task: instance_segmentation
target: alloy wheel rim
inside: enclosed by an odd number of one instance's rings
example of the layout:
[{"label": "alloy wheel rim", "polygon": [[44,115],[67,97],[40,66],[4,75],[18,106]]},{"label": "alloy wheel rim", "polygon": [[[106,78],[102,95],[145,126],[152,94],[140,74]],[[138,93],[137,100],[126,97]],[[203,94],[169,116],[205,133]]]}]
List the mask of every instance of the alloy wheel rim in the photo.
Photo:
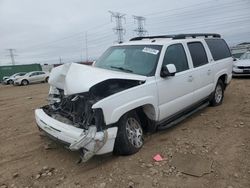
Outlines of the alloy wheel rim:
[{"label": "alloy wheel rim", "polygon": [[142,138],[143,133],[142,129],[138,121],[134,118],[128,118],[126,124],[126,130],[127,136],[129,141],[134,147],[139,148],[143,145],[143,136]]},{"label": "alloy wheel rim", "polygon": [[216,103],[220,103],[222,99],[223,91],[222,93],[222,88],[220,84],[218,84],[216,88],[215,95],[215,99]]}]

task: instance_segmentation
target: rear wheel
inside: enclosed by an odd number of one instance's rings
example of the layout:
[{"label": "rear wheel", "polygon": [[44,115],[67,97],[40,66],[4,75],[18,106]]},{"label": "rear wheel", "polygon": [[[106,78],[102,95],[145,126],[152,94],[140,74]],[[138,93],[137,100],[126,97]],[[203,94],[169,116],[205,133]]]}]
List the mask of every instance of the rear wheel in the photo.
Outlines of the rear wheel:
[{"label": "rear wheel", "polygon": [[46,77],[45,82],[47,83],[49,79],[49,77]]},{"label": "rear wheel", "polygon": [[20,82],[22,83],[20,84],[25,86],[29,84],[28,80],[23,80]]},{"label": "rear wheel", "polygon": [[221,81],[223,80],[218,80],[215,90],[213,94],[213,96],[210,102],[211,105],[213,106],[217,106],[221,104],[222,104],[222,103],[224,96],[224,92],[225,86],[223,82]]},{"label": "rear wheel", "polygon": [[114,153],[120,154],[123,155],[128,155],[133,154],[139,151],[143,145],[144,142],[143,137],[143,132],[140,120],[136,113],[137,112],[131,111],[122,116],[118,123],[118,131],[115,143],[114,149]]}]

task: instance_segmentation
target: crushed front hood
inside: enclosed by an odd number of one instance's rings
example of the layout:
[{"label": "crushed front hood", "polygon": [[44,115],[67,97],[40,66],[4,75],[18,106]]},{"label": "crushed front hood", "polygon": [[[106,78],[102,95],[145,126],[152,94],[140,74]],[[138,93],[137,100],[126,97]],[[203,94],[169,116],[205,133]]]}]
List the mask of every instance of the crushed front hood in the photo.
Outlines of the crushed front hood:
[{"label": "crushed front hood", "polygon": [[110,79],[121,79],[134,80],[145,81],[147,77],[138,75],[103,69],[91,66],[72,63],[70,64],[65,64],[56,68],[52,69],[50,76],[49,83],[51,85],[64,90],[65,95],[69,95],[78,93],[87,92],[88,92],[91,87],[103,81]]}]

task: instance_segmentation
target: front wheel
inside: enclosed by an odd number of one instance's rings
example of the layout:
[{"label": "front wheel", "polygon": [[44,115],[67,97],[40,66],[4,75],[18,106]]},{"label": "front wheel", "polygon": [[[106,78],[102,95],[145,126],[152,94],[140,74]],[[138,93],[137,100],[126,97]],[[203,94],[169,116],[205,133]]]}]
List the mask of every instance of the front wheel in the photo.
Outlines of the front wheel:
[{"label": "front wheel", "polygon": [[222,103],[224,96],[224,91],[225,87],[223,82],[221,81],[223,80],[218,80],[217,84],[215,88],[215,91],[213,92],[213,96],[210,102],[211,105],[213,106],[217,106],[221,104],[222,104]]},{"label": "front wheel", "polygon": [[128,155],[133,154],[137,152],[142,148],[144,141],[143,136],[143,132],[140,120],[138,116],[135,111],[131,111],[122,116],[121,118],[118,122],[118,130],[114,148],[114,153],[120,154],[123,155]]},{"label": "front wheel", "polygon": [[21,83],[21,85],[25,86],[29,84],[30,83],[26,80],[22,80]]},{"label": "front wheel", "polygon": [[13,80],[9,80],[9,84],[13,84],[15,82]]}]

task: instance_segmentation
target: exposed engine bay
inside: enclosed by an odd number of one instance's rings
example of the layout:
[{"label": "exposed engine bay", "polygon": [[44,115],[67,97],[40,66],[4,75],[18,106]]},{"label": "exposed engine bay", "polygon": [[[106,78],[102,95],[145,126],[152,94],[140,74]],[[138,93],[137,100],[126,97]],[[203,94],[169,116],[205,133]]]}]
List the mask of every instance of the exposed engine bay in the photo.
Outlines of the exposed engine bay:
[{"label": "exposed engine bay", "polygon": [[46,114],[57,120],[74,126],[80,128],[87,130],[90,125],[96,125],[98,131],[101,131],[105,126],[103,114],[101,109],[92,109],[92,105],[98,101],[102,99],[111,95],[138,85],[142,84],[143,82],[135,80],[113,79],[109,79],[97,84],[90,88],[89,92],[82,93],[78,94],[68,95],[64,95],[64,91],[52,86],[50,89],[49,98],[48,96],[49,105],[42,107]]}]

